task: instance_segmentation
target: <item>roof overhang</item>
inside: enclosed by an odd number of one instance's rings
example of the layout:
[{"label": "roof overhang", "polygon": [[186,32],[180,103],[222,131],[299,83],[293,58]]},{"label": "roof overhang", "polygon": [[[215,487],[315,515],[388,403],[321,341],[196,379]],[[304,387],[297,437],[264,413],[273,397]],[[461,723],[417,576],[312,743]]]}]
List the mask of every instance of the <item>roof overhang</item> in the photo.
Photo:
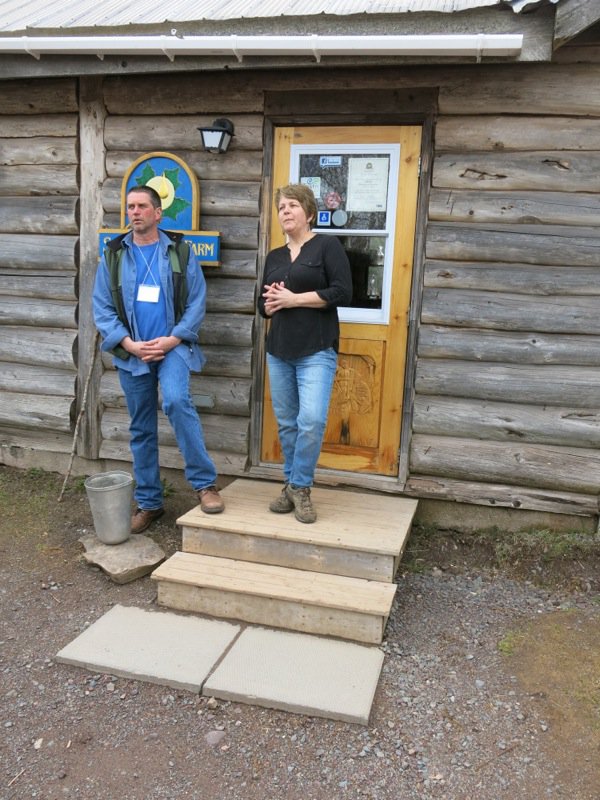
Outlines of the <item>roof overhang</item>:
[{"label": "roof overhang", "polygon": [[130,35],[108,36],[34,36],[0,37],[0,54],[28,54],[38,59],[43,55],[92,55],[101,59],[108,55],[164,56],[173,61],[176,56],[231,56],[240,61],[247,56],[310,56],[319,62],[323,56],[449,56],[473,57],[477,62],[486,57],[517,58],[523,46],[523,33],[498,34],[492,33],[470,34],[375,35],[342,35],[270,36],[266,35],[186,36],[134,36]]}]

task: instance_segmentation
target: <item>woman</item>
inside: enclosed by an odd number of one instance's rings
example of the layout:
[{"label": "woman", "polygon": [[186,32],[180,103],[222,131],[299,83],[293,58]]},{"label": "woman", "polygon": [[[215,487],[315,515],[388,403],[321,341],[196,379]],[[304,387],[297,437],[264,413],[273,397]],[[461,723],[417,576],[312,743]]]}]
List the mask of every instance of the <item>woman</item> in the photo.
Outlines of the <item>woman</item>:
[{"label": "woman", "polygon": [[352,293],[352,280],[348,259],[340,242],[335,236],[316,234],[310,229],[317,216],[317,206],[312,190],[303,184],[292,184],[277,190],[275,198],[279,221],[287,239],[287,244],[270,252],[266,259],[263,276],[263,291],[259,301],[259,313],[272,320],[267,339],[267,361],[273,406],[283,453],[285,484],[281,495],[268,506],[275,513],[294,512],[299,522],[312,523],[317,518],[311,501],[310,491],[325,429],[331,392],[336,371],[339,331],[337,307],[350,304]]}]

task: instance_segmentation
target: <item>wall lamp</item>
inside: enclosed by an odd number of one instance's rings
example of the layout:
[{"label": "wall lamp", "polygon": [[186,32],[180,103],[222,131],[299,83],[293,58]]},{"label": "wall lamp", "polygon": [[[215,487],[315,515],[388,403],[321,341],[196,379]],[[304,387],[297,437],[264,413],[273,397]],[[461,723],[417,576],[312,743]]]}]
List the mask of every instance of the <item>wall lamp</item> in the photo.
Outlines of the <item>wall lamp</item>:
[{"label": "wall lamp", "polygon": [[205,150],[211,153],[225,153],[229,146],[231,140],[234,135],[234,125],[229,119],[223,118],[217,118],[210,126],[197,128],[201,133],[203,145]]}]

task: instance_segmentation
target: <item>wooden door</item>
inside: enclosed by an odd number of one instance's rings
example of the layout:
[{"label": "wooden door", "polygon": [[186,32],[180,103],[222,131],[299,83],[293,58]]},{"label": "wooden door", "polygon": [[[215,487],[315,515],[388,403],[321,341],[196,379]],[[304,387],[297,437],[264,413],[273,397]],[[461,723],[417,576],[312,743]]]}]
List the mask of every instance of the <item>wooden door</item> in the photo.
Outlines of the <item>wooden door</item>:
[{"label": "wooden door", "polygon": [[[349,255],[352,265],[356,307],[340,310],[341,337],[337,371],[319,467],[391,476],[398,475],[399,450],[415,228],[421,131],[419,126],[356,127],[322,127],[278,128],[275,135],[273,181],[274,188],[299,180],[312,185],[321,210],[327,202],[331,211],[318,216],[325,226],[317,231],[339,235]],[[266,374],[261,455],[263,462],[281,462],[281,455]],[[329,191],[326,180],[311,173],[341,175],[344,168],[345,191]],[[271,217],[271,248],[285,244],[274,206]],[[385,195],[367,172],[367,167],[383,175],[387,168],[388,184]],[[375,230],[360,228],[365,220],[374,222]],[[302,173],[302,164],[307,164],[308,175]],[[332,217],[341,225],[332,227]],[[371,213],[362,213],[361,204]]]}]

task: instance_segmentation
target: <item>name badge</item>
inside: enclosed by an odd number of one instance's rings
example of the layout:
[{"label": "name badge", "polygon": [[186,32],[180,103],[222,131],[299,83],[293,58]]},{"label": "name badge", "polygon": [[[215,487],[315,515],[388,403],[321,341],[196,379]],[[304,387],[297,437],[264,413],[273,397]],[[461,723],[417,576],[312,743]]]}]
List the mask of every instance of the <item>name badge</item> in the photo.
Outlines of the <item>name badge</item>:
[{"label": "name badge", "polygon": [[160,292],[160,286],[141,284],[138,289],[137,299],[139,302],[158,303]]}]

